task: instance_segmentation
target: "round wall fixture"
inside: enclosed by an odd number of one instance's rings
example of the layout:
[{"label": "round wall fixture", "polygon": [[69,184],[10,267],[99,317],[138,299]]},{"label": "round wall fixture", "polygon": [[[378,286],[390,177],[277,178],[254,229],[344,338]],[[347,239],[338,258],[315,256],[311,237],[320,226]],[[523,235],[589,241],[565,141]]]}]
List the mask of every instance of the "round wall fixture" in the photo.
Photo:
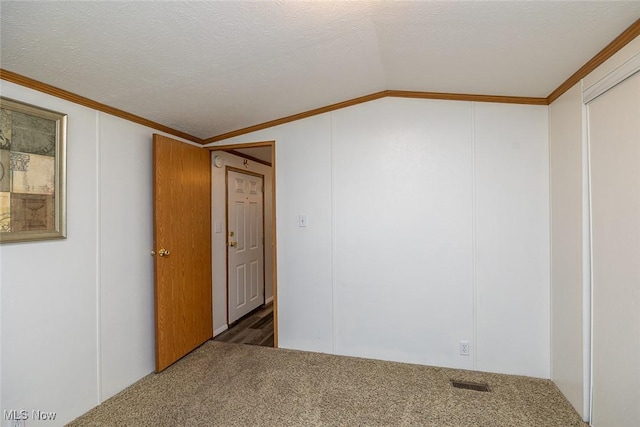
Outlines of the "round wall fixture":
[{"label": "round wall fixture", "polygon": [[219,168],[221,168],[223,163],[223,158],[219,156],[215,156],[214,159],[214,165]]}]

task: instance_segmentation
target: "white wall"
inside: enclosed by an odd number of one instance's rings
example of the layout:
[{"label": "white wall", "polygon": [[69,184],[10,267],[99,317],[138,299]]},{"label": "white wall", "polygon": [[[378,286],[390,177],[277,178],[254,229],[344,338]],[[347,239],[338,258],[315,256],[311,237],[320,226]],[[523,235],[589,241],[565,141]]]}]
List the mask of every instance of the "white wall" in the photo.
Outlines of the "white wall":
[{"label": "white wall", "polygon": [[[55,422],[41,422],[48,426],[63,425],[152,371],[154,367],[153,286],[151,249],[152,241],[152,218],[151,129],[1,80],[0,93],[4,96],[68,114],[68,188],[68,236],[67,240],[4,244],[0,246],[1,340],[2,404],[0,410],[17,409],[55,411],[58,415]],[[28,426],[41,425],[29,419]]]},{"label": "white wall", "polygon": [[[243,163],[245,159],[222,151],[214,151],[211,158],[212,163],[215,155],[223,159],[223,166],[219,168],[212,164],[212,252],[213,318],[214,336],[228,329],[227,320],[227,276],[226,271],[227,267],[226,226],[226,180],[225,167],[230,166],[246,170],[264,175],[264,217],[265,224],[264,228],[265,248],[265,301],[270,302],[273,298],[273,270],[272,266],[273,254],[272,185],[272,167],[250,160],[247,167]],[[215,233],[215,223],[221,224],[221,233]]]},{"label": "white wall", "polygon": [[[279,341],[281,347],[544,377],[549,378],[549,300],[548,153],[547,107],[462,102],[385,98],[220,142],[215,145],[266,140],[276,140]],[[458,355],[458,340],[471,341],[472,357]],[[310,217],[308,228],[298,228],[297,216],[304,213]]]},{"label": "white wall", "polygon": [[458,340],[473,341],[472,244],[472,185],[473,181],[472,138],[472,103],[463,103],[389,99],[334,113],[332,119],[333,152],[334,248],[336,353],[435,365],[473,368],[473,357],[458,356]]},{"label": "white wall", "polygon": [[155,368],[153,260],[150,254],[153,241],[153,215],[151,129],[105,114],[99,114],[100,131],[98,144],[100,149],[99,168],[99,245],[98,250],[99,268],[98,284],[99,291],[100,352],[101,399],[109,398]]},{"label": "white wall", "polygon": [[548,112],[546,107],[526,106],[513,106],[497,104],[476,104],[475,112],[476,228],[476,279],[477,365],[480,370],[528,375],[547,378],[550,374],[549,216],[548,149]]},{"label": "white wall", "polygon": [[89,409],[97,403],[98,381],[97,296],[98,198],[97,157],[98,114],[92,110],[2,81],[0,91],[2,96],[11,98],[68,114],[67,175],[68,228],[66,240],[5,244],[0,247],[2,270],[1,286],[2,302],[2,381],[3,409],[18,409],[52,411],[58,412],[57,425],[67,422]]},{"label": "white wall", "polygon": [[[334,348],[333,298],[332,213],[331,168],[331,124],[329,115],[320,115],[290,124],[284,128],[269,130],[269,134],[276,140],[276,192],[277,268],[278,338],[280,347],[332,353]],[[299,214],[308,214],[308,228],[297,227]]]},{"label": "white wall", "polygon": [[585,360],[583,360],[584,342],[582,330],[583,326],[583,209],[582,187],[583,183],[582,148],[582,94],[581,85],[576,85],[550,105],[549,113],[550,127],[550,162],[551,202],[552,292],[551,297],[552,379],[558,387],[581,415],[585,416],[583,372]]}]

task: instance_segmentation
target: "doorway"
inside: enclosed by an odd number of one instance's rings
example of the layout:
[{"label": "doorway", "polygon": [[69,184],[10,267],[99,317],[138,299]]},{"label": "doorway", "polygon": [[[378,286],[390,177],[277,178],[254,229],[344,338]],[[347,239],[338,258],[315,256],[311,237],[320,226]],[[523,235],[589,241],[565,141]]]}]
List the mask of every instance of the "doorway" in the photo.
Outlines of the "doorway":
[{"label": "doorway", "polygon": [[[249,323],[262,334],[272,334],[272,345],[277,347],[277,312],[275,198],[275,141],[208,147],[212,152],[212,212],[213,272],[213,312],[214,336],[216,340],[223,341],[235,330],[235,334]],[[232,197],[245,197],[244,201],[250,203],[243,194],[252,192],[251,187],[259,194],[260,179],[262,180],[263,196],[262,208],[264,219],[261,225],[264,241],[255,242],[260,235],[260,230],[251,231],[251,204],[237,205]],[[253,236],[253,243],[262,243],[264,257],[262,269],[256,260],[233,260],[242,244],[237,238],[242,238],[246,249]],[[237,227],[237,216],[246,217],[248,213],[249,218],[244,227],[244,236],[240,236]],[[263,286],[259,282],[252,282],[252,277],[260,276],[262,270]],[[256,205],[254,215],[260,216]],[[257,331],[247,331],[254,335]],[[237,189],[241,192],[234,195]],[[257,194],[249,194],[255,198]]]}]

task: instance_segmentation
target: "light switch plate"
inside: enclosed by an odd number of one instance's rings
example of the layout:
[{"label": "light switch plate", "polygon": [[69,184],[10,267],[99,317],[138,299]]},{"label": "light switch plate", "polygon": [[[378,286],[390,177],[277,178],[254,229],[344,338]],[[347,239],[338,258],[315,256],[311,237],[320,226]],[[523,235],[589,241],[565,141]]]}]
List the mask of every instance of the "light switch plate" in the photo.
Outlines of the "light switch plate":
[{"label": "light switch plate", "polygon": [[300,214],[299,217],[299,227],[307,227],[308,225],[308,216],[305,214]]}]

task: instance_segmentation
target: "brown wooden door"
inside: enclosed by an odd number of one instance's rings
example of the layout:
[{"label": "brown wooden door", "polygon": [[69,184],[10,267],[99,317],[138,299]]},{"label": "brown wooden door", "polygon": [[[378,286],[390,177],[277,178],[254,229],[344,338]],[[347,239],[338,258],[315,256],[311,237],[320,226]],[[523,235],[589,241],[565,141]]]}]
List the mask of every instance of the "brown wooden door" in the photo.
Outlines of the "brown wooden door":
[{"label": "brown wooden door", "polygon": [[154,168],[154,228],[155,312],[156,342],[156,371],[160,372],[213,336],[212,316],[211,251],[211,167],[209,150],[182,143],[160,135],[154,135],[153,142]]}]

